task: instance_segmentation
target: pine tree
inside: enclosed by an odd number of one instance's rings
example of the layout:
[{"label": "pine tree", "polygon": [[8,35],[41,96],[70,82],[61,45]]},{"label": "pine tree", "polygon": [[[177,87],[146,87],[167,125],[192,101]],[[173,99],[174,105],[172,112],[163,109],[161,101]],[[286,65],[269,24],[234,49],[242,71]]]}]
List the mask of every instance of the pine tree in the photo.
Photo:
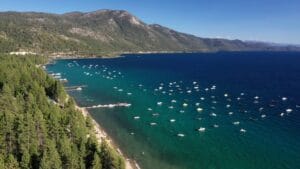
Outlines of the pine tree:
[{"label": "pine tree", "polygon": [[102,167],[100,158],[98,154],[99,153],[94,153],[94,155],[91,169],[101,169]]},{"label": "pine tree", "polygon": [[18,162],[12,154],[10,154],[7,159],[5,163],[5,169],[19,169],[19,165]]},{"label": "pine tree", "polygon": [[55,147],[55,145],[54,141],[50,140],[49,139],[46,143],[47,148],[46,149],[43,153],[43,158],[42,156],[41,162],[40,169],[58,169],[62,168],[62,163],[60,159],[60,157]]},{"label": "pine tree", "polygon": [[[82,114],[75,109],[75,102],[71,97],[66,104],[64,101],[65,93],[62,84],[50,77],[40,69],[35,67],[35,64],[41,64],[41,59],[37,56],[16,57],[8,56],[2,56],[0,55],[0,151],[0,169],[25,169],[29,168],[36,169],[86,169],[106,168],[123,169],[123,160],[116,152],[106,145],[102,145],[100,150],[96,139],[92,133],[92,121],[90,118],[86,119]],[[54,104],[51,99],[56,99],[62,103]]]},{"label": "pine tree", "polygon": [[29,150],[23,150],[20,164],[20,168],[22,169],[26,169],[30,168],[30,162],[31,158],[30,160],[30,155],[28,151]]},{"label": "pine tree", "polygon": [[1,153],[0,155],[0,169],[5,169],[5,164],[4,157]]}]

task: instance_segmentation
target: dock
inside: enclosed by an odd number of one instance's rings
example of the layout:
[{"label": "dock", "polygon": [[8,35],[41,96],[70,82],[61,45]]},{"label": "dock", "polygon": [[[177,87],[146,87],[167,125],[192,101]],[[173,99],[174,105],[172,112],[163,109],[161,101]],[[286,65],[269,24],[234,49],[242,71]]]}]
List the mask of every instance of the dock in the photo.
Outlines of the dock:
[{"label": "dock", "polygon": [[117,103],[115,104],[106,104],[100,105],[102,104],[86,107],[82,107],[88,109],[105,108],[109,108],[122,107],[129,107],[132,105],[128,103]]},{"label": "dock", "polygon": [[88,86],[86,85],[79,85],[77,86],[69,86],[65,87],[65,90],[68,91],[80,91],[84,88]]}]

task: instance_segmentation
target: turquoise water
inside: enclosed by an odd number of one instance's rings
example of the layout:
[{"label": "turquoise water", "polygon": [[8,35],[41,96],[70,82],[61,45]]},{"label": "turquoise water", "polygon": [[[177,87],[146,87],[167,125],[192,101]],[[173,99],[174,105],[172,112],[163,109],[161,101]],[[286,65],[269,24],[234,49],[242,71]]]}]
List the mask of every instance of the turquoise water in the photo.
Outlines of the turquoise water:
[{"label": "turquoise water", "polygon": [[90,109],[91,114],[101,125],[129,157],[135,159],[141,167],[146,169],[155,168],[220,169],[300,169],[300,114],[300,53],[243,52],[221,53],[206,54],[165,54],[131,55],[114,59],[93,59],[59,60],[54,64],[46,66],[49,73],[61,73],[63,78],[69,79],[66,86],[87,85],[82,91],[68,91],[81,106],[126,102],[132,105],[128,107],[122,107]]}]

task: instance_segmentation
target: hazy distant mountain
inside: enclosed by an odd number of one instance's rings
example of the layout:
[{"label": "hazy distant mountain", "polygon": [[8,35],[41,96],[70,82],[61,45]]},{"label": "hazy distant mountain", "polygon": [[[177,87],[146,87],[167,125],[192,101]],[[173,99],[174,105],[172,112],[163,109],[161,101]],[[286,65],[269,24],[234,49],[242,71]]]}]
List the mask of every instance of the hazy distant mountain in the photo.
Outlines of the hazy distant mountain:
[{"label": "hazy distant mountain", "polygon": [[51,54],[60,52],[87,55],[100,55],[114,52],[119,53],[129,52],[170,51],[227,51],[280,50],[284,51],[299,50],[299,47],[289,45],[283,46],[277,46],[259,42],[245,42],[238,40],[214,39],[202,38],[187,34],[178,32],[174,30],[156,24],[150,25],[145,23],[129,13],[121,10],[100,10],[86,13],[78,12],[73,12],[60,15],[56,14],[29,12],[22,13],[18,12],[4,12],[0,13],[0,52],[20,51],[25,50],[40,53]]}]

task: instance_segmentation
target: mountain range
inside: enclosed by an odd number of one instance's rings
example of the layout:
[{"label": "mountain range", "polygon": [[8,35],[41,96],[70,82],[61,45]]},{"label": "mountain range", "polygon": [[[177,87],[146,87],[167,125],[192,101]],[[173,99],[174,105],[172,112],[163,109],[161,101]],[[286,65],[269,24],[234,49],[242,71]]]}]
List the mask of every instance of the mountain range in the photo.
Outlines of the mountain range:
[{"label": "mountain range", "polygon": [[291,45],[275,45],[270,43],[258,42],[252,42],[237,40],[233,40],[210,38],[203,38],[188,34],[179,32],[157,24],[148,24],[126,11],[122,10],[100,10],[91,12],[74,12],[62,14],[56,14],[33,12],[0,12],[0,53],[7,53],[17,51],[24,51],[50,55],[81,55],[85,56],[108,55],[123,53],[154,52],[204,52],[227,51],[300,51],[300,47]]}]

